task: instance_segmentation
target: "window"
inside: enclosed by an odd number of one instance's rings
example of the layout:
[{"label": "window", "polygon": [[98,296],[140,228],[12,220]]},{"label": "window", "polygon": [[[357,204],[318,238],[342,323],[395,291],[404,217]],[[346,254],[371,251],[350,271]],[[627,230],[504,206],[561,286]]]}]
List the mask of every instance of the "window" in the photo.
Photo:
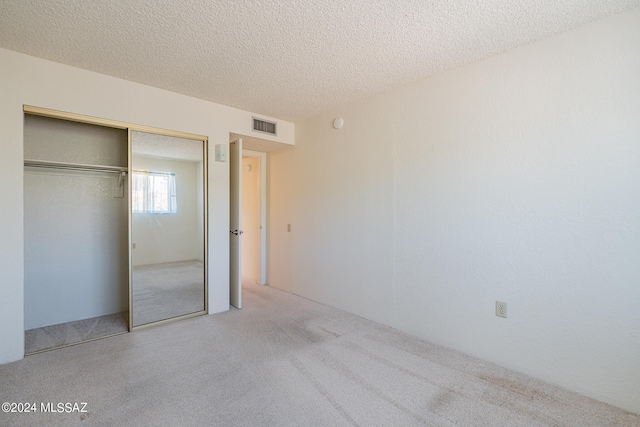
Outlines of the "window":
[{"label": "window", "polygon": [[177,213],[176,195],[175,173],[141,171],[132,171],[132,213]]}]

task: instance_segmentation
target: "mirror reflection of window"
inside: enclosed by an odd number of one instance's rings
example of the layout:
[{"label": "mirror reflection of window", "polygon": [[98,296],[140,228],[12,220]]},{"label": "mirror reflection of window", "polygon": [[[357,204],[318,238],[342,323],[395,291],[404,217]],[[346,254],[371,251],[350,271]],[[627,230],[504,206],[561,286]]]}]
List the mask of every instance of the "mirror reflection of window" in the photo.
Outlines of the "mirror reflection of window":
[{"label": "mirror reflection of window", "polygon": [[156,213],[161,214],[177,212],[176,179],[175,174],[170,172],[132,171],[132,213]]}]

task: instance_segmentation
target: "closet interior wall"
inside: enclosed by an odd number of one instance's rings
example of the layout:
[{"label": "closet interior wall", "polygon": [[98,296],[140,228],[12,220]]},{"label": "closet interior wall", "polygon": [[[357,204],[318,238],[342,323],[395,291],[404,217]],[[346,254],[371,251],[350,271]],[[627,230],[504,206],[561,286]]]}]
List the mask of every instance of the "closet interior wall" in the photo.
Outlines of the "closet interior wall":
[{"label": "closet interior wall", "polygon": [[[120,174],[85,170],[50,169],[25,166],[24,182],[25,308],[25,330],[129,311],[129,289],[128,206],[127,183]],[[24,129],[24,161],[32,160],[108,166],[128,167],[128,138],[126,130],[26,114]]]}]

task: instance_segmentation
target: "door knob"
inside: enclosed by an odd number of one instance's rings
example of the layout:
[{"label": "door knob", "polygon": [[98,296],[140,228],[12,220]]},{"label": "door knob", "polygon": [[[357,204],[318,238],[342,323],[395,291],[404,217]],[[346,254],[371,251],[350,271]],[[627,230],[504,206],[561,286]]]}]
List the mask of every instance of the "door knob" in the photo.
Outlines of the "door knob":
[{"label": "door knob", "polygon": [[241,230],[234,230],[229,232],[235,235],[242,235],[243,233],[243,231]]}]

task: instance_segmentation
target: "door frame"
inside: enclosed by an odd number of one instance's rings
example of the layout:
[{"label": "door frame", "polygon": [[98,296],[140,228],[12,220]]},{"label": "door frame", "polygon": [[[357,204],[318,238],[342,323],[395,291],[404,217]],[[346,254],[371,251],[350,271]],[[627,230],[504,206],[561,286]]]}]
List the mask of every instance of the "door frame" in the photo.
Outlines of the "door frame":
[{"label": "door frame", "polygon": [[259,189],[260,193],[259,214],[259,245],[259,254],[258,258],[259,262],[259,266],[258,285],[266,285],[266,267],[267,245],[266,221],[267,177],[267,153],[244,149],[242,151],[242,156],[256,158],[259,160],[260,168],[260,184]]}]

